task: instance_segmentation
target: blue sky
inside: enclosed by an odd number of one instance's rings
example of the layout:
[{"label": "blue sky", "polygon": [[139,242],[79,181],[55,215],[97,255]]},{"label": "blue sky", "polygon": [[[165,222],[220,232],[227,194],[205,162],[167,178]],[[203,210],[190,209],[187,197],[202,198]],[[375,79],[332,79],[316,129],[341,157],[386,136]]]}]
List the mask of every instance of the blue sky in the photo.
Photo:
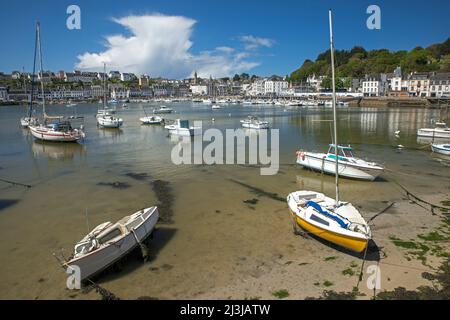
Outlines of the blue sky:
[{"label": "blue sky", "polygon": [[[0,70],[7,72],[24,68],[31,70],[33,57],[34,25],[37,20],[41,21],[44,56],[44,68],[52,70],[99,69],[99,60],[106,61],[111,68],[157,76],[184,77],[197,68],[204,75],[223,76],[224,74],[244,71],[251,74],[266,75],[276,74],[285,75],[297,68],[306,58],[313,59],[322,51],[328,48],[328,9],[333,8],[335,44],[338,49],[361,45],[367,49],[386,48],[393,50],[410,49],[418,45],[425,46],[446,40],[449,36],[450,24],[450,2],[433,0],[423,1],[408,0],[390,1],[327,1],[323,0],[307,1],[284,0],[270,1],[262,0],[228,1],[204,0],[97,0],[93,1],[75,0],[43,0],[37,1],[3,0],[0,15],[2,49],[0,53]],[[81,30],[67,30],[66,25],[66,8],[71,4],[77,4],[81,9]],[[366,28],[366,9],[371,3],[381,7],[381,30],[370,30]],[[115,42],[107,36],[121,35],[118,48],[108,51],[104,44],[114,47]],[[134,36],[132,29],[140,30],[141,34],[128,49],[129,38]],[[155,24],[154,20],[159,14],[166,17]],[[126,19],[142,15],[145,19]],[[155,25],[158,31],[147,30]],[[145,49],[140,48],[139,43],[145,43]],[[77,57],[86,54],[82,60]],[[181,19],[169,19],[175,16]]]}]

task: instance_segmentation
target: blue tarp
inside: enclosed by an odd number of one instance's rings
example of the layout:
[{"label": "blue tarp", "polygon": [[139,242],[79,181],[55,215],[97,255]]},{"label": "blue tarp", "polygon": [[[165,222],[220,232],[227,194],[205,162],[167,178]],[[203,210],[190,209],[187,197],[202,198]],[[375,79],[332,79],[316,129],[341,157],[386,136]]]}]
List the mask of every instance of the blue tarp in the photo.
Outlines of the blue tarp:
[{"label": "blue tarp", "polygon": [[329,212],[325,210],[317,203],[313,201],[308,201],[305,206],[308,207],[313,207],[315,210],[329,218],[330,218],[336,221],[341,227],[346,229],[348,225],[348,224],[344,222],[341,218],[336,215],[332,214]]}]

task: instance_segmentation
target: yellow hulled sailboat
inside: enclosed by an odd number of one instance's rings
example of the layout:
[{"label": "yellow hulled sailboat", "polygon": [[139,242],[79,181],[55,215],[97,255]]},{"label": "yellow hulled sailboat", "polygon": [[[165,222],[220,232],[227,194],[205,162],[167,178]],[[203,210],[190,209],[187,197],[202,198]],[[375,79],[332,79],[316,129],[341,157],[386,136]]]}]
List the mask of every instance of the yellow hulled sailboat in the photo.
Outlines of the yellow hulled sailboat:
[{"label": "yellow hulled sailboat", "polygon": [[[332,243],[356,252],[362,252],[366,249],[371,238],[371,230],[367,223],[356,208],[352,204],[347,202],[339,201],[339,191],[338,148],[335,148],[335,166],[336,178],[335,182],[336,190],[336,195],[335,199],[328,197],[322,193],[304,190],[290,193],[287,198],[288,205],[293,219],[294,228],[301,227],[309,233]],[[330,44],[332,75],[333,99],[334,137],[334,142],[337,146],[337,129],[336,118],[337,120],[335,81],[334,56],[334,47],[332,25],[332,14],[330,9],[329,13],[330,29]]]}]

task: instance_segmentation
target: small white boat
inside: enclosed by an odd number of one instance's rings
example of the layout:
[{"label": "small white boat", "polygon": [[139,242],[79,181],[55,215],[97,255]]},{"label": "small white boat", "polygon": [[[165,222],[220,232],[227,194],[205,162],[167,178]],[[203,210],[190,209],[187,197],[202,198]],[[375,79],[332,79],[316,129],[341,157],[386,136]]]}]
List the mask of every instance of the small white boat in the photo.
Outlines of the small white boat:
[{"label": "small white boat", "polygon": [[174,124],[165,125],[165,129],[167,129],[171,135],[172,134],[183,136],[193,136],[201,133],[200,132],[201,127],[194,127],[189,125],[189,120],[184,120],[176,119]]},{"label": "small white boat", "polygon": [[212,104],[212,100],[210,99],[204,99],[202,102],[206,104]]},{"label": "small white boat", "polygon": [[145,116],[147,117],[142,117],[138,120],[140,120],[142,124],[152,125],[153,124],[160,124],[164,121],[163,118],[162,118],[158,116]]},{"label": "small white boat", "polygon": [[38,123],[38,119],[34,117],[23,117],[20,119],[20,123],[23,128],[27,128],[32,125],[32,126],[36,126]]},{"label": "small white boat", "polygon": [[213,104],[211,108],[213,110],[217,110],[221,109],[221,106],[217,104]]},{"label": "small white boat", "polygon": [[363,252],[366,248],[371,237],[371,231],[369,226],[356,208],[351,203],[339,201],[336,206],[336,200],[326,196],[322,193],[304,190],[290,193],[287,197],[287,201],[293,220],[294,226],[299,226],[311,234],[348,249],[357,252]]},{"label": "small white boat", "polygon": [[445,155],[450,156],[450,144],[433,144],[432,143],[431,148],[433,152]]},{"label": "small white boat", "polygon": [[240,121],[243,128],[256,129],[268,129],[270,126],[268,121],[262,121],[257,118],[258,117],[253,116],[249,116],[247,119],[243,120]]},{"label": "small white boat", "polygon": [[85,139],[85,134],[82,128],[78,129],[73,129],[69,121],[60,121],[45,125],[33,126],[29,126],[30,131],[33,136],[37,139],[45,141],[60,142],[75,142],[81,139]]},{"label": "small white boat", "polygon": [[159,213],[157,207],[152,207],[143,209],[131,215],[125,217],[116,223],[107,222],[100,224],[75,245],[73,257],[63,263],[64,268],[77,267],[80,269],[81,281],[88,279],[110,266],[129,253],[149,237],[153,231],[159,217]]},{"label": "small white boat", "polygon": [[123,120],[122,118],[118,118],[114,116],[111,114],[107,114],[103,115],[97,116],[97,122],[98,126],[105,128],[120,128],[123,124]]},{"label": "small white boat", "polygon": [[162,106],[158,109],[154,109],[153,112],[155,114],[163,114],[172,113],[173,111],[174,110],[165,106]]},{"label": "small white boat", "polygon": [[116,104],[119,102],[115,99],[112,99],[107,102],[110,104]]},{"label": "small white boat", "polygon": [[[338,170],[339,176],[356,179],[372,181],[376,179],[379,175],[383,173],[384,169],[383,167],[373,162],[368,162],[362,159],[355,157],[351,146],[346,146],[338,145]],[[336,164],[335,148],[334,144],[331,144],[327,154],[301,151],[297,151],[297,163],[304,167],[329,174],[335,175],[336,169]]]},{"label": "small white boat", "polygon": [[65,106],[68,107],[73,107],[77,106],[77,104],[70,102]]},{"label": "small white boat", "polygon": [[446,125],[447,124],[442,122],[438,122],[435,124],[435,128],[424,128],[418,129],[417,134],[417,135],[422,137],[443,138],[450,139],[450,128]]}]

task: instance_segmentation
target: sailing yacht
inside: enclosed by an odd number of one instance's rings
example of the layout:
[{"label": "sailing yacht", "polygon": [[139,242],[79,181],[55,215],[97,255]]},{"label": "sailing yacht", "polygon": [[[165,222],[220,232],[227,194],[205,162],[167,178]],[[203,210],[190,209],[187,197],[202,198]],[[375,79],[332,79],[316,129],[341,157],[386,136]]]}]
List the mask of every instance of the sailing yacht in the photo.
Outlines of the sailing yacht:
[{"label": "sailing yacht", "polygon": [[[41,87],[43,111],[43,116],[44,120],[42,125],[29,125],[30,133],[37,139],[45,141],[62,142],[74,142],[85,138],[85,134],[82,127],[78,128],[72,128],[71,123],[60,116],[48,116],[46,112],[45,105],[44,85],[42,80],[41,81]],[[40,25],[38,21],[36,28],[37,36],[37,45],[40,61],[40,69],[41,79],[42,79],[43,65],[42,60],[42,54],[40,30]],[[48,120],[54,120],[51,123],[47,123]]]},{"label": "sailing yacht", "polygon": [[105,78],[106,72],[106,64],[104,63],[103,91],[104,95],[103,100],[103,109],[98,110],[96,117],[98,126],[104,128],[120,128],[123,124],[123,119],[115,116],[116,115],[116,111],[108,108],[107,104],[106,93],[106,82]]},{"label": "sailing yacht", "polygon": [[[22,128],[28,128],[31,124],[31,126],[35,126],[38,125],[38,120],[37,118],[32,116],[33,110],[33,103],[32,103],[34,92],[35,68],[36,70],[36,59],[35,59],[37,52],[37,41],[38,37],[37,33],[37,29],[36,28],[35,41],[34,59],[33,68],[32,81],[30,99],[29,104],[28,115],[20,119],[20,123]],[[27,93],[25,77],[24,75],[24,82],[23,82],[25,94]]]},{"label": "sailing yacht", "polygon": [[[362,252],[366,249],[371,238],[371,231],[369,226],[360,213],[350,202],[339,201],[339,160],[338,148],[334,148],[335,155],[334,156],[336,177],[335,184],[336,190],[335,199],[331,198],[320,192],[305,190],[297,191],[290,193],[287,197],[287,202],[293,221],[294,232],[300,227],[309,233],[332,243],[356,252]],[[333,100],[334,136],[334,140],[337,146],[337,121],[335,80],[334,57],[334,50],[332,26],[332,15],[330,9],[329,13],[330,27],[330,39],[332,74]]]}]

